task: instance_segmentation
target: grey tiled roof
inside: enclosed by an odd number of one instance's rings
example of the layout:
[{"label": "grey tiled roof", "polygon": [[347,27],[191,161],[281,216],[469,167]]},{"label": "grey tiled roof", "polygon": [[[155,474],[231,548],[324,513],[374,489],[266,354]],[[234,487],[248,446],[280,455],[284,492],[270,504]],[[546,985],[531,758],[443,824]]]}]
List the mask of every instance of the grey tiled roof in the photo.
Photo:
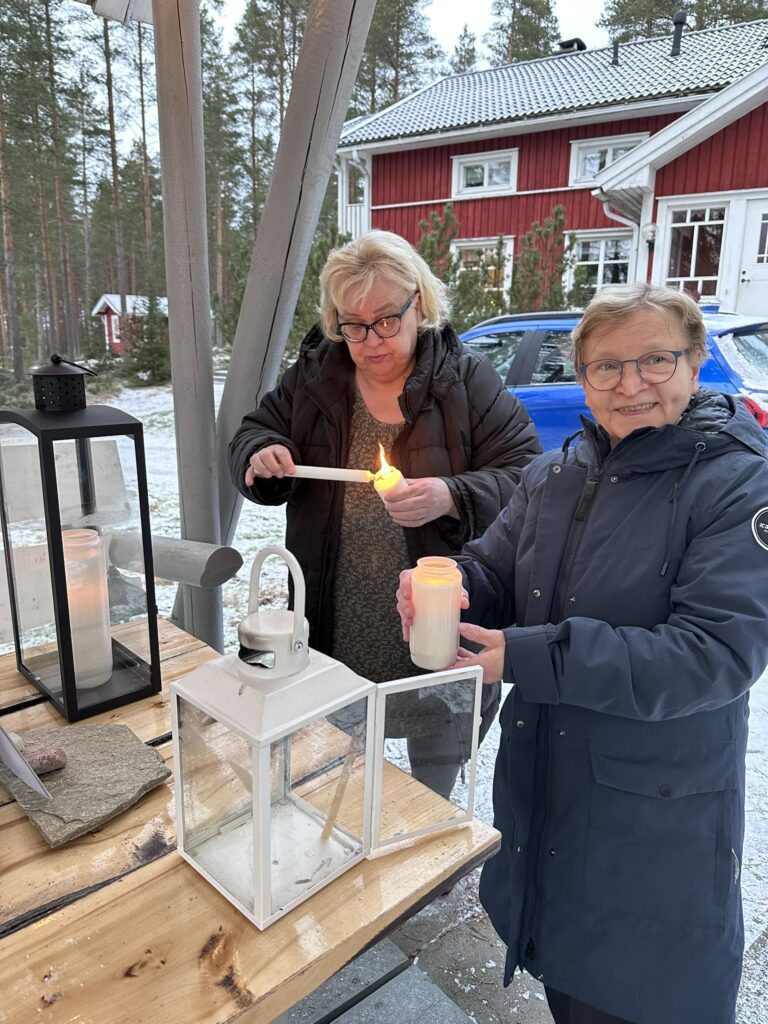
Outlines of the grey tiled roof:
[{"label": "grey tiled roof", "polygon": [[345,147],[404,137],[454,131],[471,126],[499,124],[567,112],[716,91],[736,81],[768,60],[768,19],[728,27],[683,33],[680,56],[671,57],[671,36],[620,45],[618,66],[612,66],[613,47],[558,55],[444,78],[376,114],[356,118],[344,125],[339,146]]}]

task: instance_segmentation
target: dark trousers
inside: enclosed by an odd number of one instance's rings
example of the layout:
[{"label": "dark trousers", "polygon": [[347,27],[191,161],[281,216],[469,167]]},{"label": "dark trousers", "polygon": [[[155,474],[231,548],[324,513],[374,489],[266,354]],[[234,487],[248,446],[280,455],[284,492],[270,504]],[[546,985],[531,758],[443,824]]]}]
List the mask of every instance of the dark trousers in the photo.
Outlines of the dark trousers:
[{"label": "dark trousers", "polygon": [[556,1024],[632,1024],[624,1019],[610,1015],[567,995],[545,986],[545,991],[551,1012]]}]

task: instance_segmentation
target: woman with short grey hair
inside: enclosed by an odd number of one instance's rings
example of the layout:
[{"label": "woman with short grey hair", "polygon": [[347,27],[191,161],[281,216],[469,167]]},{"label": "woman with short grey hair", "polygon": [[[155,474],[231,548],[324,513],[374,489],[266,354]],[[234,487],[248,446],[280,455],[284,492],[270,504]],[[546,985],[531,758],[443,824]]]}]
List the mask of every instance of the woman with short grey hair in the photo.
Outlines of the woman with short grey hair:
[{"label": "woman with short grey hair", "polygon": [[[481,538],[468,544],[458,559],[465,581],[463,637],[483,647],[479,655],[460,650],[456,666],[482,665],[487,684],[502,677],[513,686],[500,714],[502,732],[494,783],[494,822],[502,834],[500,852],[484,866],[479,895],[507,949],[506,982],[518,966],[541,980],[556,1024],[733,1024],[744,947],[740,884],[749,690],[768,664],[768,461],[765,435],[740,400],[699,387],[699,370],[706,352],[701,314],[690,297],[666,288],[633,284],[602,289],[589,305],[575,333],[576,367],[594,423],[527,466],[511,501]],[[403,572],[398,599],[406,636],[413,618],[409,572]]]}]

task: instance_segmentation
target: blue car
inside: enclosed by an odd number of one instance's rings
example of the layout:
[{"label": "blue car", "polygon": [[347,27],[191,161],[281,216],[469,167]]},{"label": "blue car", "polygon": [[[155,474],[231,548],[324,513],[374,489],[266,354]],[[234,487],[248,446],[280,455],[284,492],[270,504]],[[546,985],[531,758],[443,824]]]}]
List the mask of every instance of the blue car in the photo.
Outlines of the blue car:
[{"label": "blue car", "polygon": [[[505,383],[523,402],[536,426],[544,450],[560,447],[567,436],[580,429],[579,415],[590,416],[581,386],[577,381],[571,355],[571,333],[581,316],[579,311],[506,315],[487,320],[471,328],[460,336],[464,343],[488,356]],[[708,337],[710,356],[699,372],[701,385],[737,396],[746,402],[764,428],[768,427],[768,318],[720,312],[714,308],[702,306]]]}]

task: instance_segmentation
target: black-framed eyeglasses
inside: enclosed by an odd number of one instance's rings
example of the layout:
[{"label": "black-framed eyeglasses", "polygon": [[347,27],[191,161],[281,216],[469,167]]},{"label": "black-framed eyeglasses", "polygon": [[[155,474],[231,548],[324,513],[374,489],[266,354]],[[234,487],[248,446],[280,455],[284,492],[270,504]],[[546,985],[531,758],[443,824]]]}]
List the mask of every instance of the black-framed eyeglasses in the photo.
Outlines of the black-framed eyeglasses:
[{"label": "black-framed eyeglasses", "polygon": [[608,391],[616,387],[622,379],[625,365],[634,364],[640,377],[648,383],[655,384],[663,383],[671,378],[676,371],[679,359],[688,350],[659,350],[649,352],[636,359],[617,360],[613,359],[598,359],[578,366],[578,372],[594,390]]},{"label": "black-framed eyeglasses", "polygon": [[400,310],[396,313],[384,316],[371,323],[347,322],[337,323],[336,330],[349,342],[355,344],[366,341],[369,331],[373,330],[380,339],[387,339],[395,336],[400,332],[402,318],[412,304],[418,292],[414,292],[406,301]]}]

